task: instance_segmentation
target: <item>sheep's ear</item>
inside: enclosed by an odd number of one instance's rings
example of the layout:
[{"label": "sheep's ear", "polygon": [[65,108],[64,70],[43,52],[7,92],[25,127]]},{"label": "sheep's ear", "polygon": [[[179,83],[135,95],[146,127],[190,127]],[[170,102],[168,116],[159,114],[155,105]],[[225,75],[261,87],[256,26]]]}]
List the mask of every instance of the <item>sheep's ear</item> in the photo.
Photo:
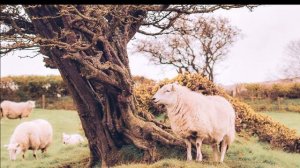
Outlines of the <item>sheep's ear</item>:
[{"label": "sheep's ear", "polygon": [[19,142],[16,147],[19,148],[17,147],[21,147],[20,146]]}]

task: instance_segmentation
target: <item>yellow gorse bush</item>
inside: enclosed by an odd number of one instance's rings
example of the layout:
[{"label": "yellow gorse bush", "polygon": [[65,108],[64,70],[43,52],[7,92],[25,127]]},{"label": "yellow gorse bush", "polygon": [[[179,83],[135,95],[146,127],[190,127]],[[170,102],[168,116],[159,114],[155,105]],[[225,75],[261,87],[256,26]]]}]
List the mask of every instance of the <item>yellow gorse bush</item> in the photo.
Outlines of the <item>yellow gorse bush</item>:
[{"label": "yellow gorse bush", "polygon": [[279,97],[296,98],[300,98],[300,83],[292,82],[290,83],[277,83],[270,85],[263,84],[259,83],[255,83],[243,84],[246,89],[246,90],[243,91],[243,93],[239,93],[239,96],[244,98],[257,97],[268,98],[275,99]]},{"label": "yellow gorse bush", "polygon": [[142,111],[147,110],[151,111],[153,114],[157,114],[161,113],[160,109],[156,108],[153,104],[151,100],[152,97],[160,87],[168,83],[178,82],[179,84],[187,87],[194,91],[200,92],[206,95],[219,95],[224,97],[231,102],[236,112],[236,128],[237,132],[245,131],[249,134],[258,136],[261,141],[270,143],[272,146],[281,148],[287,151],[296,152],[300,153],[300,137],[296,135],[296,131],[287,127],[279,122],[274,121],[269,117],[263,114],[257,113],[248,105],[228,95],[223,89],[218,87],[206,78],[196,73],[190,74],[189,72],[184,74],[180,74],[176,77],[174,79],[162,81],[156,85],[152,84],[138,85],[134,90],[136,98],[138,105],[138,109]]}]

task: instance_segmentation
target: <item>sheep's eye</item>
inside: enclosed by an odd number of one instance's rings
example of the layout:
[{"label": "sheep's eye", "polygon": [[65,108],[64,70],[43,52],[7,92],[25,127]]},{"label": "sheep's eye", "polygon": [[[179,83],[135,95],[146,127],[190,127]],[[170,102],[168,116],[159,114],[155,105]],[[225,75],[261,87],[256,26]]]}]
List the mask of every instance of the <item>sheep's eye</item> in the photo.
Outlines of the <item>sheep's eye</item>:
[{"label": "sheep's eye", "polygon": [[165,92],[170,92],[170,90],[166,90]]}]

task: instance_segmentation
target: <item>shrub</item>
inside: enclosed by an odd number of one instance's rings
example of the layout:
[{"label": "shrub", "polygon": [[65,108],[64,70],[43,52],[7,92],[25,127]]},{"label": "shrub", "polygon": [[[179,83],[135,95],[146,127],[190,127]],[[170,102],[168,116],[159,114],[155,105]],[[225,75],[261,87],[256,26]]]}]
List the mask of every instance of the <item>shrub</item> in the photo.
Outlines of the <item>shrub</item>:
[{"label": "shrub", "polygon": [[288,105],[285,110],[287,111],[296,112],[300,113],[300,105],[296,105],[290,104],[292,105]]},{"label": "shrub", "polygon": [[59,95],[63,97],[68,95],[68,92],[65,84],[60,76],[7,76],[9,77],[5,77],[1,78],[1,82],[0,86],[1,90],[1,101],[5,100],[18,101],[36,100],[37,102],[37,107],[41,107],[41,98],[44,94],[48,101],[49,100],[53,99],[53,100],[57,99]]},{"label": "shrub", "polygon": [[289,98],[300,98],[300,83],[293,83],[295,84],[291,84],[291,86],[289,92],[287,96]]},{"label": "shrub", "polygon": [[243,84],[243,85],[246,89],[242,92],[238,94],[239,97],[248,99],[253,97],[268,98],[275,100],[279,97],[288,98],[300,98],[300,83],[282,83],[269,85],[254,83],[250,83],[252,84]]}]

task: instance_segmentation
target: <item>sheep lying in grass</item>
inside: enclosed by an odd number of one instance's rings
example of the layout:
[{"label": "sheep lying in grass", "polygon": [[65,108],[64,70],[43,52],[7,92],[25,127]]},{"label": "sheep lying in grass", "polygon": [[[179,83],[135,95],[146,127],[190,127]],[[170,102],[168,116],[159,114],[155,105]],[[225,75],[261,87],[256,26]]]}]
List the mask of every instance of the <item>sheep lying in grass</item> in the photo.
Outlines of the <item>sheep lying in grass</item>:
[{"label": "sheep lying in grass", "polygon": [[62,133],[63,143],[66,144],[73,144],[71,145],[75,144],[79,144],[78,143],[82,144],[83,141],[84,143],[84,140],[82,136],[78,134],[73,134],[69,135],[65,133]]},{"label": "sheep lying in grass", "polygon": [[22,156],[24,160],[25,151],[29,150],[33,150],[33,155],[36,159],[36,150],[37,150],[41,149],[42,153],[44,153],[52,142],[53,134],[53,130],[51,124],[47,121],[42,119],[38,119],[36,120],[25,122],[23,122],[16,127],[10,139],[10,143],[7,145],[3,145],[8,149],[9,153],[10,160],[16,160],[17,155],[23,151],[23,155]]},{"label": "sheep lying in grass", "polygon": [[33,109],[35,106],[35,101],[20,102],[16,102],[4,100],[0,105],[1,107],[1,119],[2,117],[6,117],[9,119],[14,119],[28,117],[31,113]]},{"label": "sheep lying in grass", "polygon": [[[218,96],[206,96],[192,91],[186,87],[175,84],[167,84],[158,90],[156,94],[153,97],[153,101],[158,104],[163,104],[167,109],[167,114],[169,118],[173,132],[178,136],[184,139],[187,146],[187,160],[192,160],[191,147],[192,149],[192,142],[195,142],[197,151],[196,161],[202,161],[202,157],[201,148],[202,144],[211,144],[213,151],[214,160],[217,161],[223,162],[226,151],[229,145],[234,141],[235,135],[235,112],[232,106],[225,98]],[[220,152],[218,149],[218,144],[220,144]]]}]

